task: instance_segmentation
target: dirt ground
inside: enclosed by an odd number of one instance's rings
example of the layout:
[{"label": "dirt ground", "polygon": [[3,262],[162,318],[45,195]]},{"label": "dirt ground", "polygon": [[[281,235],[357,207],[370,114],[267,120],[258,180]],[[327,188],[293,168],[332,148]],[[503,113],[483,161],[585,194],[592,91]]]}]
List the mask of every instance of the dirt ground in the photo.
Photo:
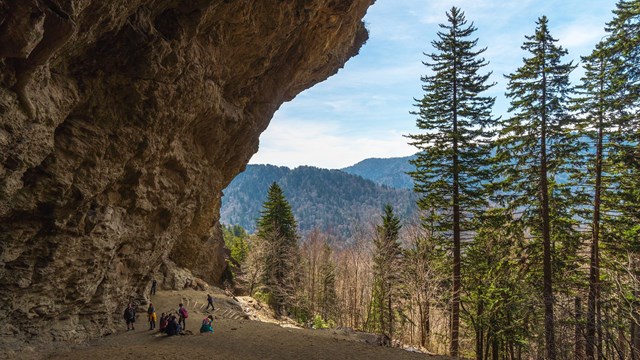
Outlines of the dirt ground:
[{"label": "dirt ground", "polygon": [[[206,292],[189,290],[180,292],[176,291],[160,292],[151,298],[158,312],[176,311],[179,302],[183,302],[189,311],[186,329],[193,334],[169,337],[156,331],[149,331],[145,313],[140,310],[135,331],[127,331],[124,322],[121,332],[81,345],[67,346],[46,354],[31,353],[23,358],[38,359],[89,359],[93,360],[114,359],[223,359],[227,360],[266,359],[361,359],[365,360],[400,359],[415,359],[444,360],[448,357],[432,356],[399,349],[377,346],[366,343],[352,332],[341,330],[317,330],[296,328],[286,324],[278,324],[252,320],[250,318],[265,318],[264,312],[269,310],[246,298],[234,299],[217,288],[210,292],[215,298],[216,311],[212,312],[203,310],[206,305]],[[211,312],[214,316],[214,334],[199,334],[200,321]]]}]

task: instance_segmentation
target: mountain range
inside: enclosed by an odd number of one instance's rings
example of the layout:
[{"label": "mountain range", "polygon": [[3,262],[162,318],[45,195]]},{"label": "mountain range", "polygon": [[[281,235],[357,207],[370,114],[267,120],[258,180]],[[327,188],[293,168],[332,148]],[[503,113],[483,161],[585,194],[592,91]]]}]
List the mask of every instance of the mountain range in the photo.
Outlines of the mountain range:
[{"label": "mountain range", "polygon": [[341,171],[368,179],[380,184],[395,188],[406,189],[413,189],[413,179],[406,173],[415,170],[415,166],[410,164],[410,160],[414,160],[416,155],[411,156],[391,158],[371,158],[363,160],[351,166],[341,169]]},{"label": "mountain range", "polygon": [[278,183],[291,206],[301,235],[315,229],[349,240],[355,236],[360,230],[378,222],[383,206],[388,203],[392,205],[397,215],[402,219],[412,218],[417,213],[416,196],[409,188],[405,176],[409,157],[390,159],[368,159],[342,170],[330,170],[307,166],[301,166],[294,169],[271,165],[248,165],[243,173],[238,175],[223,192],[221,211],[221,222],[226,224],[240,225],[252,233],[266,197],[269,186],[274,182]]}]

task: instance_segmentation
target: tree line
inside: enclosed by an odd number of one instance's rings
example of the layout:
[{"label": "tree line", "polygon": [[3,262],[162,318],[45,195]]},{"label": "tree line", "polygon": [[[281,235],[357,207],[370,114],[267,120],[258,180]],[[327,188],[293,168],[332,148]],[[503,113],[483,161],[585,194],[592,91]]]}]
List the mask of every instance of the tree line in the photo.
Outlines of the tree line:
[{"label": "tree line", "polygon": [[570,83],[569,75],[578,65],[563,60],[567,53],[550,33],[549,18],[539,17],[533,35],[527,36],[521,48],[527,53],[520,68],[505,76],[510,107],[506,117],[494,117],[491,110],[496,99],[483,94],[495,84],[488,81],[491,73],[473,34],[477,30],[460,9],[452,7],[432,44],[435,52],[426,55],[429,74],[422,77],[424,95],[415,101],[416,126],[421,132],[407,136],[418,151],[411,174],[421,213],[417,221],[399,219],[389,205],[380,217],[347,248],[335,249],[330,235],[314,232],[299,240],[291,210],[278,184],[272,184],[254,237],[250,237],[243,278],[249,279],[251,293],[263,297],[277,312],[317,326],[343,326],[379,333],[386,344],[414,344],[433,352],[483,359],[640,359],[640,122],[638,118],[640,63],[640,0],[619,0],[605,29],[607,34],[581,62],[585,72],[578,86]]}]

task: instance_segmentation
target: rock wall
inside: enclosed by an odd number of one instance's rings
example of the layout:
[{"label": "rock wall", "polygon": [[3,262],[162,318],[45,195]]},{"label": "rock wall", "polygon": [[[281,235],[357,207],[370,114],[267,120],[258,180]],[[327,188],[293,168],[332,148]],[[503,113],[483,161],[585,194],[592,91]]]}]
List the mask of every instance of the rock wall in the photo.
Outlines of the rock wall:
[{"label": "rock wall", "polygon": [[169,259],[211,283],[218,283],[225,265],[218,221],[221,192],[258,149],[258,138],[280,105],[303,90],[335,73],[362,46],[368,35],[361,20],[372,0],[0,0],[0,324],[0,340],[77,340],[109,333],[120,324],[123,305],[131,299],[144,297],[152,276]]}]

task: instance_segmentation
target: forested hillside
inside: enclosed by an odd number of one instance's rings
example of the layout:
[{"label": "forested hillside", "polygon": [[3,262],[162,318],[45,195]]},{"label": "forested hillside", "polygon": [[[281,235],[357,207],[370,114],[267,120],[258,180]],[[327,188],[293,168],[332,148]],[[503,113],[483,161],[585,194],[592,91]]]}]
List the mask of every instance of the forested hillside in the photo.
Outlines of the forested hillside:
[{"label": "forested hillside", "polygon": [[394,158],[371,158],[363,160],[351,166],[341,169],[343,171],[347,173],[357,175],[375,182],[395,188],[409,189],[413,189],[413,181],[407,172],[416,170],[414,166],[408,161],[415,159],[415,155],[411,156]]},{"label": "forested hillside", "polygon": [[408,190],[391,188],[379,185],[369,180],[337,170],[330,170],[304,166],[292,169],[270,165],[248,165],[245,171],[236,177],[224,191],[221,210],[221,222],[227,224],[240,225],[249,231],[253,232],[269,187],[274,181],[279,184],[291,205],[301,233],[305,233],[314,229],[351,239],[359,227],[360,229],[382,213],[383,206],[388,203],[392,205],[397,213],[405,219],[413,218],[416,211],[416,195]]},{"label": "forested hillside", "polygon": [[[508,114],[494,115],[492,68],[482,55],[488,48],[479,46],[473,21],[468,21],[460,8],[451,7],[431,44],[434,52],[425,53],[425,76],[421,77],[423,96],[415,99],[416,132],[406,135],[417,152],[416,157],[389,172],[399,175],[410,169],[421,217],[417,223],[406,215],[407,209],[398,199],[409,191],[376,186],[359,175],[381,181],[392,160],[369,159],[344,170],[360,176],[311,168],[288,169],[263,167],[264,172],[252,175],[261,181],[262,193],[250,202],[256,219],[261,200],[264,204],[258,233],[228,244],[236,254],[248,249],[238,272],[254,296],[268,300],[272,309],[315,327],[347,327],[380,334],[383,345],[412,344],[433,353],[449,353],[452,358],[569,360],[640,359],[640,157],[640,0],[620,0],[592,53],[574,62],[551,30],[554,26],[546,16],[540,16],[522,41],[523,61],[505,76]],[[350,242],[337,248],[330,230],[346,231],[374,223],[374,232],[355,234]],[[298,243],[290,233],[296,221],[304,232],[315,224],[319,231],[298,234]],[[570,74],[580,66],[584,72],[579,82],[572,84]],[[265,202],[267,185],[276,179],[283,189],[273,185],[272,196]],[[395,202],[380,213],[387,196],[395,196]]]}]

